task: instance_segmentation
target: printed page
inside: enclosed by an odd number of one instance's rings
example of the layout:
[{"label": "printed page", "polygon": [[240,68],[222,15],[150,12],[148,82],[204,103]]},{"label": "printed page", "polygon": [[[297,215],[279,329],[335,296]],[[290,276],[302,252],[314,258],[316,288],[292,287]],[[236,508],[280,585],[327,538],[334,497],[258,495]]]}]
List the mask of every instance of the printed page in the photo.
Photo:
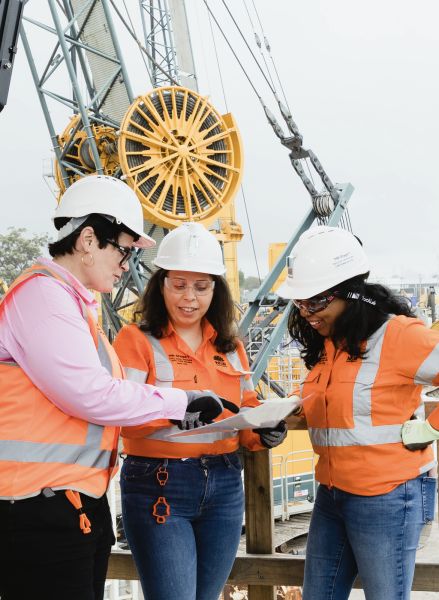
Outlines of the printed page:
[{"label": "printed page", "polygon": [[303,402],[294,397],[294,399],[291,398],[270,400],[262,403],[260,406],[253,408],[244,410],[238,414],[220,421],[190,430],[170,434],[168,437],[179,437],[213,432],[230,431],[268,427],[274,427],[283,419],[290,415],[293,410]]}]

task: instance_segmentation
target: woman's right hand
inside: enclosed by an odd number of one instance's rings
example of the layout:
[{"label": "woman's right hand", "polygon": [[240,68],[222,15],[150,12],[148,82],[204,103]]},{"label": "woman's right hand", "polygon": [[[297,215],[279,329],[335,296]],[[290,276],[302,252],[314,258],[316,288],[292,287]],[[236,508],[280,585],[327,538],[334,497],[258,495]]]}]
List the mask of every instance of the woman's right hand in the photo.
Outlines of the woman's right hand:
[{"label": "woman's right hand", "polygon": [[[199,426],[210,423],[226,409],[235,414],[239,413],[239,407],[233,403],[221,397],[209,390],[185,390],[188,400],[185,417],[180,421],[171,421],[178,425],[180,429],[192,429]],[[194,413],[199,413],[194,417]]]}]

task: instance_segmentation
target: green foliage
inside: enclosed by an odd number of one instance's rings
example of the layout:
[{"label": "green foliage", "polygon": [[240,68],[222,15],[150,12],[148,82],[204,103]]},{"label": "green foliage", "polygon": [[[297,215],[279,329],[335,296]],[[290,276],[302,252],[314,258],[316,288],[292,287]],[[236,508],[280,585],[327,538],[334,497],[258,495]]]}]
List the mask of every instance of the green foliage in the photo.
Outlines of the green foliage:
[{"label": "green foliage", "polygon": [[8,285],[26,268],[32,265],[47,245],[50,239],[47,234],[27,236],[27,230],[24,228],[9,227],[6,234],[0,234],[0,276]]}]

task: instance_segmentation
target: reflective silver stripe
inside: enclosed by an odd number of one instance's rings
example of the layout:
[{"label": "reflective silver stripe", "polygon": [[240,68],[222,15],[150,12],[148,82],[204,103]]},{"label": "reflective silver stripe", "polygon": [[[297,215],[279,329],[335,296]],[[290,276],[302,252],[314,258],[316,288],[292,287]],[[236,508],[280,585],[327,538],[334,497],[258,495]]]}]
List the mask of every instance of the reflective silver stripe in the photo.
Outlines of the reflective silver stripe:
[{"label": "reflective silver stripe", "polygon": [[150,440],[152,439],[175,443],[183,443],[193,444],[198,443],[209,444],[214,442],[232,438],[236,438],[238,434],[235,432],[214,432],[189,436],[173,437],[167,437],[171,434],[182,431],[176,426],[172,426],[174,427],[162,429],[144,438]]},{"label": "reflective silver stripe", "polygon": [[156,380],[155,385],[158,387],[173,387],[174,377],[174,371],[171,363],[159,340],[153,336],[145,332],[145,335],[151,344],[153,349],[156,374]]},{"label": "reflective silver stripe", "polygon": [[100,361],[102,366],[108,371],[111,376],[112,374],[112,364],[110,356],[109,356],[107,348],[102,339],[102,334],[98,334],[98,346],[97,350]]},{"label": "reflective silver stripe", "polygon": [[20,367],[19,366],[15,361],[0,361],[0,366],[4,365],[16,367]]},{"label": "reflective silver stripe", "polygon": [[431,385],[434,379],[438,376],[439,370],[439,344],[437,344],[424,361],[419,368],[415,376],[414,380],[416,384],[427,385]]},{"label": "reflective silver stripe", "polygon": [[9,441],[2,441],[0,445],[0,460],[24,463],[51,463],[74,464],[80,465],[86,467],[103,469],[108,468],[110,462],[111,452],[92,447],[72,444],[56,444],[37,442]]},{"label": "reflective silver stripe", "polygon": [[419,474],[427,473],[430,469],[434,468],[437,466],[437,462],[436,459],[425,465],[421,466],[419,470]]},{"label": "reflective silver stripe", "polygon": [[425,420],[425,406],[422,402],[413,413],[415,417],[421,420]]},{"label": "reflective silver stripe", "polygon": [[[354,425],[353,429],[339,428],[309,428],[309,433],[313,444],[317,446],[362,446],[401,442],[401,430],[402,424],[374,426],[372,422],[371,409],[371,392],[380,364],[381,352],[385,334],[389,321],[386,321],[368,340],[366,350],[368,355],[363,361],[358,372],[353,392],[353,417]],[[367,380],[368,384],[360,383]]]},{"label": "reflective silver stripe", "polygon": [[254,391],[254,386],[251,378],[246,378],[247,373],[243,368],[241,360],[236,350],[235,351],[227,353],[226,356],[233,368],[241,373],[240,380],[240,393],[241,401],[243,401],[243,396],[245,391]]},{"label": "reflective silver stripe", "polygon": [[142,384],[146,382],[148,374],[148,372],[137,369],[130,367],[124,367],[125,373],[128,380],[134,381]]},{"label": "reflective silver stripe", "polygon": [[226,356],[228,360],[234,369],[238,371],[243,372],[243,369],[241,361],[239,356],[236,350],[231,352],[226,353]]}]

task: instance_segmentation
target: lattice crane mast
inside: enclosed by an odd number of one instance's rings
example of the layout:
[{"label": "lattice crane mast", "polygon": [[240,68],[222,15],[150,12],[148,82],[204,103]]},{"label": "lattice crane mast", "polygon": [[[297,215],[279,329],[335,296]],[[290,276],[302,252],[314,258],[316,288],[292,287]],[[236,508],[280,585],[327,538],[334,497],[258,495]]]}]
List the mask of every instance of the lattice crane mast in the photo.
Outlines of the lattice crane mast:
[{"label": "lattice crane mast", "polygon": [[[209,224],[233,198],[241,179],[241,144],[238,131],[232,115],[220,115],[206,97],[193,90],[180,85],[180,74],[170,49],[173,42],[165,25],[171,7],[184,26],[185,21],[184,4],[175,0],[160,0],[140,3],[143,11],[146,6],[156,11],[149,21],[154,30],[148,30],[142,11],[142,17],[151,52],[136,40],[149,59],[151,80],[157,87],[148,93],[135,97],[113,19],[114,12],[121,16],[113,0],[47,0],[52,22],[45,22],[25,16],[25,25],[21,29],[21,36],[51,138],[56,159],[55,178],[61,193],[76,179],[92,173],[107,174],[122,178],[135,190],[142,204],[148,233],[159,242],[167,231],[183,221],[194,220]],[[141,292],[150,273],[153,254],[140,252],[130,263],[130,272],[114,297],[104,296],[104,308],[109,328],[114,331],[119,328],[127,290]],[[52,35],[53,43],[43,69],[37,67],[26,31],[32,25]],[[74,113],[62,134],[58,135],[48,103],[49,98],[68,107]],[[58,84],[60,71],[71,82],[72,98]],[[159,61],[159,30],[167,46],[160,46],[168,61],[167,70]],[[195,76],[183,74],[188,81],[196,83]],[[168,80],[171,85],[161,85]]]}]

